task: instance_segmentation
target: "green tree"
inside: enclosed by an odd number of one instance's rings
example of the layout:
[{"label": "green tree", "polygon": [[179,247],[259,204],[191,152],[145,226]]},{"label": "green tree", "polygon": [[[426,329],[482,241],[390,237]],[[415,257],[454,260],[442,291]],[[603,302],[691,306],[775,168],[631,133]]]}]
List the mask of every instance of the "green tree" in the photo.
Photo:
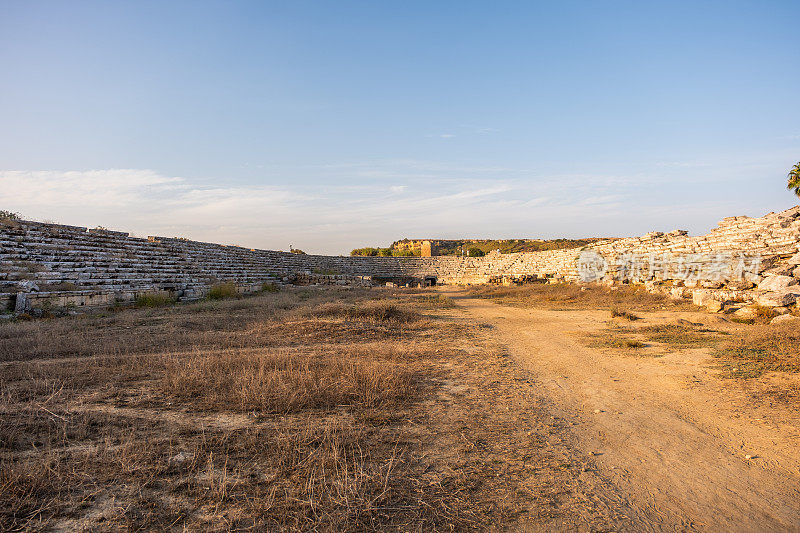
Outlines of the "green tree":
[{"label": "green tree", "polygon": [[366,247],[364,248],[360,248],[352,250],[350,254],[352,256],[378,256],[378,249],[371,247]]},{"label": "green tree", "polygon": [[475,247],[473,247],[468,250],[467,255],[471,257],[481,257],[485,256],[485,252],[479,248]]},{"label": "green tree", "polygon": [[787,188],[792,189],[797,196],[800,196],[800,162],[796,163],[788,173],[788,183]]}]

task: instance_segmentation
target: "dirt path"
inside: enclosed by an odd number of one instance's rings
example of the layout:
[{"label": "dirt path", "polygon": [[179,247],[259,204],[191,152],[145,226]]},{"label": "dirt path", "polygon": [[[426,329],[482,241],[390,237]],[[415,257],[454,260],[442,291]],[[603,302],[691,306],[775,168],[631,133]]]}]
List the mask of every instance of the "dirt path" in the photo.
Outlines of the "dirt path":
[{"label": "dirt path", "polygon": [[770,531],[800,531],[800,423],[796,412],[752,404],[742,390],[718,378],[703,349],[680,352],[657,358],[624,357],[585,346],[577,334],[603,328],[608,317],[605,311],[557,311],[515,308],[468,296],[463,291],[443,289],[474,321],[491,324],[494,340],[535,377],[536,385],[554,403],[561,417],[573,423],[578,451],[595,456],[602,475],[626,494],[634,514],[630,525],[637,530]]}]

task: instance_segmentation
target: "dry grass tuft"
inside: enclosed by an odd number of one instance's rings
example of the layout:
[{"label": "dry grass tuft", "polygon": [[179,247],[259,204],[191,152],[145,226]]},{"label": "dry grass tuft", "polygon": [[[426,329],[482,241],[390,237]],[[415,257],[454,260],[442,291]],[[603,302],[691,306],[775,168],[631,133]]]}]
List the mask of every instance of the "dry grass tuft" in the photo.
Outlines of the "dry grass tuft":
[{"label": "dry grass tuft", "polygon": [[331,353],[320,356],[301,355],[290,351],[261,353],[226,351],[221,353],[208,354],[197,352],[191,355],[172,356],[167,358],[162,387],[165,393],[185,401],[199,404],[206,408],[224,408],[275,413],[297,412],[306,409],[327,409],[343,405],[357,405],[364,408],[382,408],[414,398],[417,390],[412,370],[384,361],[343,359]]},{"label": "dry grass tuft", "polygon": [[718,331],[701,327],[689,326],[681,324],[662,324],[638,328],[637,332],[645,336],[648,340],[668,345],[673,348],[685,349],[686,348],[694,348],[714,345],[719,341],[720,337],[723,333]]},{"label": "dry grass tuft", "polygon": [[[628,350],[649,347],[657,347],[661,345],[668,350],[680,350],[712,346],[716,345],[725,333],[689,324],[662,324],[638,327],[632,326],[621,327],[610,322],[610,327],[600,333],[587,335],[591,346]],[[663,350],[650,351],[650,355],[657,356],[664,355]]]},{"label": "dry grass tuft", "polygon": [[665,296],[649,293],[641,286],[629,285],[611,288],[599,285],[581,286],[577,284],[530,284],[516,287],[483,286],[470,288],[474,296],[499,300],[503,303],[524,307],[534,307],[569,310],[578,309],[627,309],[631,311],[642,311],[672,309],[688,309],[692,306],[687,302],[673,300]]},{"label": "dry grass tuft", "polygon": [[640,320],[641,318],[628,311],[623,310],[615,308],[611,308],[611,318],[622,318],[627,320],[632,321]]},{"label": "dry grass tuft", "polygon": [[134,306],[141,308],[148,308],[161,307],[174,304],[176,300],[168,294],[164,293],[144,293],[136,296]]},{"label": "dry grass tuft", "polygon": [[719,361],[726,375],[733,377],[749,378],[758,377],[768,371],[791,372],[800,372],[800,333],[795,326],[788,324],[776,324],[774,325],[759,325],[743,328],[741,332],[728,338],[714,354]]},{"label": "dry grass tuft", "polygon": [[318,317],[340,318],[347,320],[377,322],[410,323],[418,320],[422,317],[418,312],[402,307],[395,303],[383,300],[373,300],[354,305],[339,303],[326,304],[310,310],[308,314]]},{"label": "dry grass tuft", "polygon": [[628,334],[623,333],[616,329],[610,329],[600,333],[587,335],[588,344],[593,347],[623,350],[637,350],[646,347],[646,344]]},{"label": "dry grass tuft", "polygon": [[207,298],[210,300],[219,300],[237,297],[238,293],[236,285],[230,281],[225,283],[219,283],[212,286],[207,293]]},{"label": "dry grass tuft", "polygon": [[455,308],[456,306],[455,302],[449,297],[439,294],[424,294],[418,297],[418,300],[427,306],[434,308],[441,308],[446,309]]}]

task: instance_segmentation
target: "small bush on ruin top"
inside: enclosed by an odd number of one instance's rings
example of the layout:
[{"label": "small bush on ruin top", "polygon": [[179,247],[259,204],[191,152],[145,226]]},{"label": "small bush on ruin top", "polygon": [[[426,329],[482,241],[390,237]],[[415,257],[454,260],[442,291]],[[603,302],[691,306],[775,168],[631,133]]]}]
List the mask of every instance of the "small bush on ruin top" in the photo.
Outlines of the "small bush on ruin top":
[{"label": "small bush on ruin top", "polygon": [[261,291],[264,292],[275,293],[280,291],[280,287],[274,283],[268,282],[264,282],[261,286]]},{"label": "small bush on ruin top", "polygon": [[145,293],[136,296],[135,305],[137,307],[149,308],[160,307],[172,304],[176,301],[174,298],[168,294],[164,293]]},{"label": "small bush on ruin top", "polygon": [[235,283],[230,282],[214,284],[210,289],[207,295],[207,298],[213,300],[218,300],[236,297],[238,293]]}]

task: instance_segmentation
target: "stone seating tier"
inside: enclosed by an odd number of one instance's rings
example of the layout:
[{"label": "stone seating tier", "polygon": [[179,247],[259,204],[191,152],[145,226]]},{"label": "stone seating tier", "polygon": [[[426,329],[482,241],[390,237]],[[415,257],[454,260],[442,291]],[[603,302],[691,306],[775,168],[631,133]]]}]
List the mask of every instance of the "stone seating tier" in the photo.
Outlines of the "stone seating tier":
[{"label": "stone seating tier", "polygon": [[[484,283],[505,277],[540,278],[571,281],[578,279],[577,258],[581,250],[577,249],[508,254],[490,254],[485,257],[356,257],[307,255],[239,247],[157,236],[138,238],[122,232],[26,221],[1,221],[0,226],[0,295],[0,309],[8,307],[18,293],[38,293],[75,298],[75,292],[89,294],[94,302],[103,300],[98,294],[108,295],[167,290],[179,297],[195,298],[215,283],[230,281],[242,286],[257,287],[264,283],[282,283],[286,280],[306,284],[342,283],[360,285],[391,278],[416,279],[434,275],[440,283]],[[789,257],[797,252],[800,241],[800,206],[780,213],[771,213],[761,218],[727,217],[706,235],[692,237],[680,229],[669,233],[653,232],[643,236],[595,242],[588,247],[610,260],[621,253],[686,255],[725,252],[760,254],[770,268],[781,270]]]}]

